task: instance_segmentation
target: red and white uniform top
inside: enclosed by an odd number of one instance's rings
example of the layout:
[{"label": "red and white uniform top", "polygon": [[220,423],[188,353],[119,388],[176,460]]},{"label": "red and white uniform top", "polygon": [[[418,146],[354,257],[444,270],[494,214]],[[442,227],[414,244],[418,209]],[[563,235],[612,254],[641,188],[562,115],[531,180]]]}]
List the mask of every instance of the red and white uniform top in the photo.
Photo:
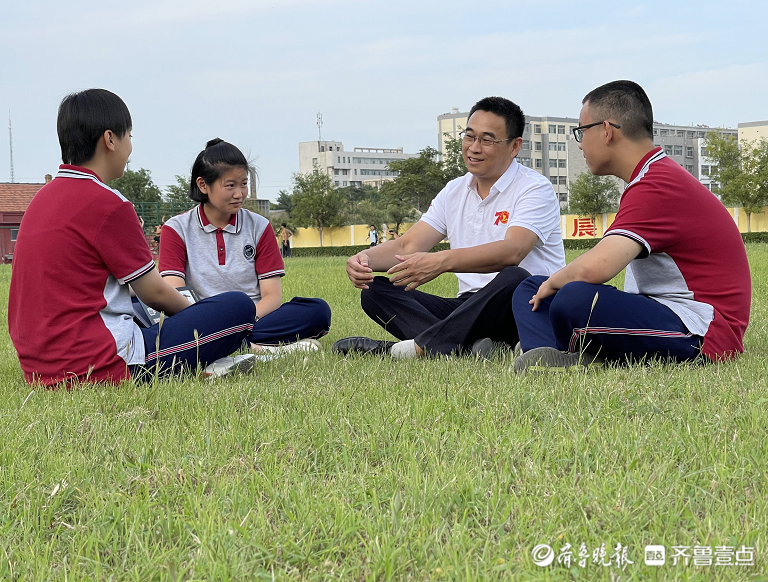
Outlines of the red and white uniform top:
[{"label": "red and white uniform top", "polygon": [[126,365],[145,363],[143,335],[133,320],[133,309],[127,284],[152,270],[155,266],[133,205],[117,191],[104,184],[95,173],[81,167],[62,165],[54,180],[47,184],[35,195],[22,219],[14,253],[8,311],[9,331],[27,381],[51,385],[74,379],[115,382],[131,377]]},{"label": "red and white uniform top", "polygon": [[273,228],[265,217],[241,208],[224,228],[218,228],[208,221],[201,204],[187,212],[169,219],[162,228],[160,246],[159,269],[162,276],[172,275],[184,278],[187,285],[193,286],[202,299],[228,291],[243,291],[257,304],[261,297],[258,280],[285,275],[284,265]]},{"label": "red and white uniform top", "polygon": [[[421,219],[449,239],[452,249],[467,248],[503,240],[508,228],[515,226],[526,228],[536,234],[537,240],[532,250],[518,265],[534,275],[550,275],[565,266],[565,256],[561,233],[560,211],[558,199],[549,180],[534,170],[521,165],[515,159],[492,187],[488,196],[483,201],[478,194],[476,178],[470,173],[449,182],[437,195]],[[456,273],[459,283],[459,295],[468,292],[475,292],[487,285],[498,273]]]},{"label": "red and white uniform top", "polygon": [[636,167],[622,197],[616,218],[604,236],[621,235],[633,239],[643,247],[641,254],[626,267],[625,292],[645,295],[665,305],[678,315],[690,332],[703,337],[702,353],[712,360],[731,359],[744,350],[743,339],[749,320],[751,296],[751,277],[743,240],[733,219],[720,201],[692,175],[657,148],[648,153]]}]

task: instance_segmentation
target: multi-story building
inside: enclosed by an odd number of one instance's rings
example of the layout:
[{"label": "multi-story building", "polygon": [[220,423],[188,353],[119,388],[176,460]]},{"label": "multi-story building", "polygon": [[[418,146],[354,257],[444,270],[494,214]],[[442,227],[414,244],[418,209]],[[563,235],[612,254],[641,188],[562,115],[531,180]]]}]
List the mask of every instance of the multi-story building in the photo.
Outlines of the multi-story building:
[{"label": "multi-story building", "polygon": [[738,123],[738,140],[740,143],[746,141],[757,141],[761,139],[768,139],[768,120],[763,121]]},{"label": "multi-story building", "polygon": [[[573,138],[572,129],[578,126],[578,119],[565,117],[542,117],[526,116],[522,147],[517,157],[519,162],[538,171],[550,180],[563,208],[567,206],[569,187],[588,168],[577,143]],[[715,129],[704,126],[682,126],[654,123],[653,128],[654,144],[663,148],[664,152],[709,187],[709,171],[711,163],[705,156],[703,140],[707,132]],[[468,114],[453,107],[452,113],[437,116],[438,134],[438,149],[445,154],[445,137],[456,138],[466,126]],[[718,129],[721,133],[737,136],[736,129]]]},{"label": "multi-story building", "polygon": [[388,168],[389,163],[396,160],[401,160],[418,156],[418,154],[409,154],[403,153],[403,148],[371,148],[357,147],[352,151],[346,151],[342,143],[337,141],[299,142],[299,172],[305,174],[312,173],[316,168],[320,171],[327,173],[337,187],[369,185],[379,187],[385,181],[392,181],[399,173]]}]

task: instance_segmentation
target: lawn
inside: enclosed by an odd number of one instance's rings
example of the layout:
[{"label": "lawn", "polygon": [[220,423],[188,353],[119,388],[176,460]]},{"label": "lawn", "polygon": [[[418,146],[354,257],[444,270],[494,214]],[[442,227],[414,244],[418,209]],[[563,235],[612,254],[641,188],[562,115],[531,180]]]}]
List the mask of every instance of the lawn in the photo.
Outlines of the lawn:
[{"label": "lawn", "polygon": [[[347,282],[341,258],[289,259],[283,295],[320,296],[332,304],[333,326],[320,354],[292,356],[260,365],[254,373],[209,382],[190,377],[147,385],[94,386],[69,392],[32,389],[24,383],[5,325],[10,267],[0,267],[2,310],[0,342],[0,580],[10,580],[766,580],[766,523],[768,519],[768,371],[768,245],[755,244],[748,247],[753,277],[753,307],[746,354],[734,363],[701,367],[651,365],[567,375],[515,377],[511,358],[401,361],[372,357],[340,357],[330,352],[331,342],[348,335],[387,336],[360,311],[359,292]],[[645,565],[645,545],[664,544],[667,554],[663,566]],[[424,289],[448,295],[456,293],[456,277],[447,274]],[[549,544],[555,559],[547,568],[534,564],[534,546]],[[673,545],[692,557],[673,559]]]}]

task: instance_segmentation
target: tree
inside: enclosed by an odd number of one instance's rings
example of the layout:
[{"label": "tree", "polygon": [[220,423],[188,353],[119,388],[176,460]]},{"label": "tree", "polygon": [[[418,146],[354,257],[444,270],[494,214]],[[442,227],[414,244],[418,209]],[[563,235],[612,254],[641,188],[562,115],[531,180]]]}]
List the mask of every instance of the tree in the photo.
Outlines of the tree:
[{"label": "tree", "polygon": [[290,193],[285,190],[279,190],[277,200],[275,204],[274,209],[279,210],[285,210],[290,214],[293,207],[293,201]]},{"label": "tree", "polygon": [[397,171],[398,175],[393,184],[394,189],[397,193],[397,197],[403,200],[409,200],[411,208],[415,207],[420,212],[424,212],[437,194],[445,185],[446,181],[442,164],[439,160],[439,152],[433,148],[427,147],[420,151],[418,157],[393,161],[388,164],[389,170]]},{"label": "tree", "polygon": [[462,153],[462,140],[458,138],[452,138],[449,133],[444,133],[445,143],[445,154],[443,157],[443,170],[444,178],[446,183],[467,173],[467,168],[464,161]]},{"label": "tree", "polygon": [[614,180],[606,176],[598,176],[586,172],[581,174],[571,186],[569,198],[570,212],[582,216],[590,216],[594,224],[597,215],[616,210],[621,193],[618,186]]},{"label": "tree", "polygon": [[710,168],[710,178],[712,182],[713,192],[719,195],[724,204],[741,207],[747,216],[748,232],[751,232],[751,215],[762,211],[763,206],[768,205],[768,140],[762,139],[756,142],[743,142],[739,145],[733,136],[723,135],[716,131],[710,131],[705,138],[706,156],[713,162]]},{"label": "tree", "polygon": [[186,206],[192,205],[193,203],[189,196],[190,188],[190,176],[175,175],[176,183],[171,185],[166,188],[166,200],[169,202]]},{"label": "tree", "polygon": [[126,170],[122,177],[112,180],[108,185],[112,188],[117,189],[124,196],[133,203],[146,202],[161,202],[161,191],[154,183],[151,178],[151,174],[149,170],[142,168],[138,171]]},{"label": "tree", "polygon": [[400,188],[397,187],[396,182],[386,182],[382,184],[381,193],[382,204],[386,212],[386,221],[390,228],[399,234],[402,223],[414,218],[417,212],[413,205],[409,196],[403,194]]},{"label": "tree", "polygon": [[293,205],[290,215],[292,220],[299,226],[316,226],[319,230],[321,248],[323,244],[323,227],[338,225],[342,216],[344,200],[328,175],[319,171],[311,174],[305,174],[297,173],[293,174],[293,191],[291,199]]}]

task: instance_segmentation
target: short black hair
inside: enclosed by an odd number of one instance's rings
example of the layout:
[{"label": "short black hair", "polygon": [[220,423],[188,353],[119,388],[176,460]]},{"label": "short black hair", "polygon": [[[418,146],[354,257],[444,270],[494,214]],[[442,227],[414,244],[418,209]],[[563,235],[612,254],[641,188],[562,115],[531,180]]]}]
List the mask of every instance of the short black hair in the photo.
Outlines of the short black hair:
[{"label": "short black hair", "polygon": [[513,102],[505,98],[501,97],[492,96],[481,99],[473,106],[468,116],[468,120],[478,110],[486,111],[497,115],[505,119],[507,134],[507,138],[515,138],[522,137],[525,127],[525,117],[521,108]]},{"label": "short black hair", "polygon": [[205,149],[199,153],[192,167],[189,196],[194,201],[205,204],[209,201],[208,196],[201,191],[197,184],[197,180],[200,176],[205,183],[211,185],[218,180],[227,169],[239,167],[243,168],[249,173],[253,168],[240,150],[234,145],[219,138],[215,138],[207,142]]},{"label": "short black hair", "polygon": [[132,122],[129,110],[121,98],[107,90],[94,88],[71,94],[64,98],[59,107],[57,121],[57,131],[62,154],[62,162],[66,164],[81,165],[91,160],[94,156],[97,144],[103,133],[109,129],[122,139],[132,128]]},{"label": "short black hair", "polygon": [[641,86],[634,82],[627,80],[618,80],[603,85],[589,92],[582,101],[582,105],[588,103],[591,115],[597,120],[612,120],[621,126],[621,130],[628,139],[635,141],[648,138],[653,140],[653,111],[649,98]]},{"label": "short black hair", "polygon": [[283,227],[286,227],[287,229],[287,224],[285,222],[281,223],[282,228]]}]

